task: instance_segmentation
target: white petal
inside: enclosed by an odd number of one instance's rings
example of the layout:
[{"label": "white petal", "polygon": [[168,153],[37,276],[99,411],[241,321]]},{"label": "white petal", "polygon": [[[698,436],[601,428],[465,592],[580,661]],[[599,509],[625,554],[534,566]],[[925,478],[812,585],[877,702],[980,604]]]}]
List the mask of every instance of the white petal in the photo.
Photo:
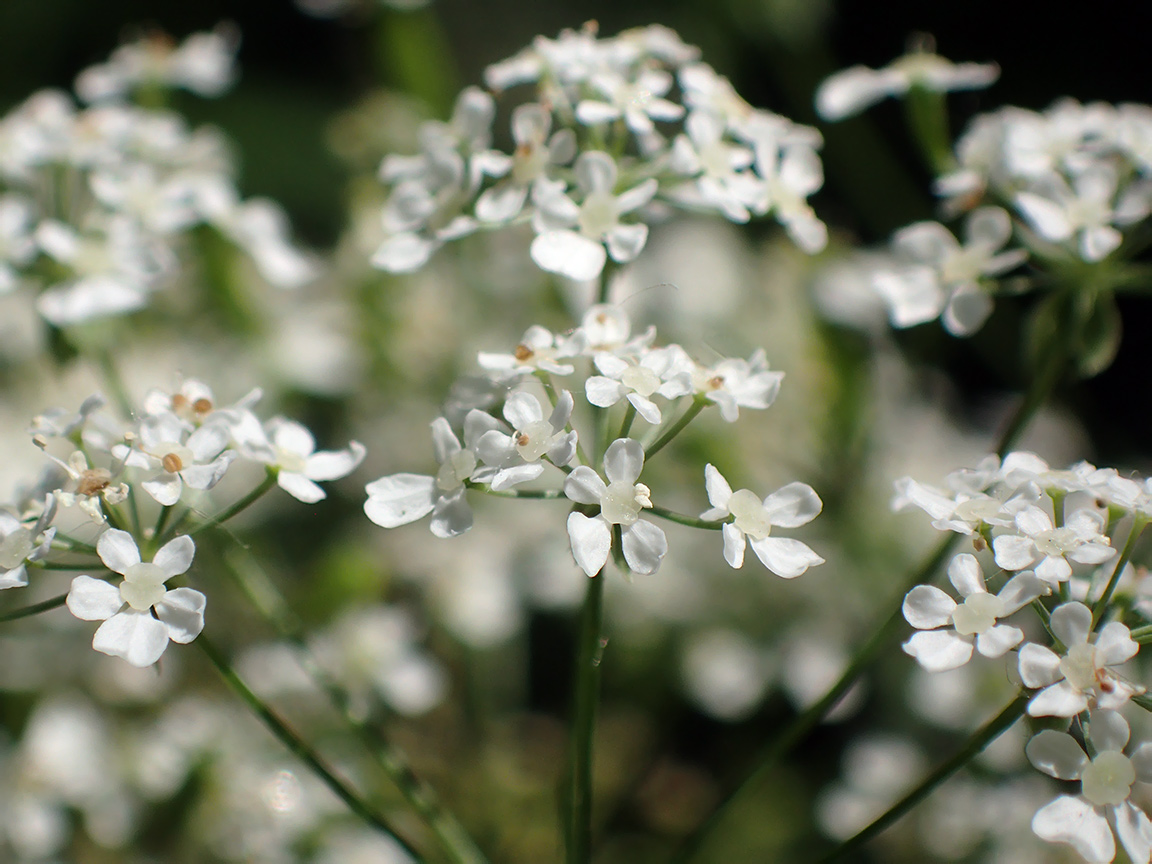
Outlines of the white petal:
[{"label": "white petal", "polygon": [[1071,735],[1047,728],[1031,738],[1024,749],[1030,762],[1039,770],[1055,778],[1069,781],[1079,779],[1090,761],[1084,750]]},{"label": "white petal", "polygon": [[153,559],[153,563],[163,571],[166,579],[186,572],[191,565],[195,552],[195,545],[193,539],[187,535],[182,535],[166,543],[156,554]]},{"label": "white petal", "polygon": [[542,409],[538,400],[528,392],[518,391],[508,396],[503,409],[503,415],[513,429],[522,430],[532,423],[543,419]]},{"label": "white petal", "polygon": [[397,474],[378,479],[365,487],[369,497],[364,506],[365,513],[372,522],[386,528],[397,527],[419,519],[431,512],[436,500],[436,479],[427,475]]},{"label": "white petal", "polygon": [[632,393],[627,396],[628,401],[633,405],[639,415],[647,422],[652,425],[659,425],[662,421],[662,415],[658,406],[651,400],[637,393]]},{"label": "white petal", "polygon": [[598,504],[607,490],[606,486],[603,481],[594,470],[586,466],[578,466],[565,478],[564,489],[565,495],[571,500],[581,504]]},{"label": "white petal", "polygon": [[169,642],[167,627],[147,612],[139,612],[129,608],[107,619],[97,630],[93,639],[93,648],[103,653],[123,658],[134,666],[145,667],[153,664],[161,657]]},{"label": "white petal", "polygon": [[902,647],[905,652],[915,658],[925,670],[932,672],[939,672],[958,668],[968,662],[972,655],[973,649],[972,640],[959,635],[951,630],[928,630],[915,633]]},{"label": "white petal", "polygon": [[1018,574],[1010,579],[997,594],[1003,604],[1003,616],[1010,615],[1029,603],[1033,600],[1048,593],[1049,587],[1029,571]]},{"label": "white petal", "polygon": [[1114,807],[1113,812],[1115,819],[1116,833],[1132,864],[1147,864],[1152,853],[1152,823],[1144,812],[1129,801],[1124,801]]},{"label": "white petal", "polygon": [[1092,623],[1092,612],[1084,604],[1077,602],[1070,602],[1057,607],[1052,613],[1050,619],[1050,626],[1054,634],[1065,646],[1069,647],[1086,642],[1091,631]]},{"label": "white petal", "polygon": [[968,553],[961,553],[954,556],[948,567],[948,573],[949,579],[961,596],[966,597],[973,594],[987,592],[981,569],[977,560],[974,556]]},{"label": "white petal", "polygon": [[993,659],[1001,657],[1021,642],[1024,637],[1023,631],[1013,626],[1005,624],[997,624],[977,636],[976,643],[977,649],[981,655]]},{"label": "white petal", "polygon": [[667,537],[661,528],[643,519],[622,530],[622,549],[625,560],[632,571],[641,575],[647,575],[655,573],[668,549]]},{"label": "white petal", "polygon": [[604,239],[609,253],[614,260],[620,263],[627,263],[636,258],[643,249],[646,244],[649,231],[648,226],[644,224],[617,225],[607,232]]},{"label": "white petal", "polygon": [[164,506],[172,506],[179,500],[183,487],[183,482],[179,474],[169,474],[165,472],[151,479],[142,481],[141,485],[156,502]]},{"label": "white petal", "polygon": [[162,600],[155,604],[156,615],[167,629],[169,638],[173,641],[184,644],[193,641],[203,629],[206,600],[205,595],[193,589],[181,587],[167,592]]},{"label": "white petal", "polygon": [[83,620],[106,620],[119,611],[124,604],[118,588],[104,581],[85,575],[80,575],[73,579],[71,588],[66,599],[66,604],[70,612],[76,617]]},{"label": "white petal", "polygon": [[607,523],[601,518],[591,518],[576,512],[568,514],[567,527],[573,555],[578,566],[590,577],[595,576],[604,566],[607,561],[611,545],[611,531]]},{"label": "white petal", "polygon": [[639,477],[644,463],[644,451],[640,443],[634,439],[628,438],[614,440],[607,448],[604,458],[604,465],[605,475],[610,483],[635,483]]},{"label": "white petal", "polygon": [[707,497],[714,508],[723,510],[727,513],[727,505],[733,493],[731,488],[727,481],[714,466],[709,463],[705,468],[705,481]]},{"label": "white petal", "polygon": [[757,556],[768,569],[777,575],[787,579],[794,578],[804,573],[809,567],[824,563],[824,559],[818,555],[804,543],[794,539],[769,537],[753,541],[749,542]]},{"label": "white petal", "polygon": [[95,318],[125,313],[141,308],[147,303],[148,294],[143,288],[126,284],[110,277],[92,277],[73,284],[51,288],[39,295],[36,302],[37,311],[53,325],[62,326],[79,323]]},{"label": "white petal", "polygon": [[889,95],[902,89],[900,80],[896,77],[861,65],[857,65],[832,75],[819,86],[815,96],[817,114],[826,121],[837,121],[858,113]]},{"label": "white petal", "polygon": [[1048,648],[1034,643],[1027,643],[1020,649],[1018,661],[1018,669],[1021,680],[1029,688],[1045,687],[1059,680],[1063,676],[1059,669],[1060,657]]},{"label": "white petal", "polygon": [[454,454],[463,448],[445,417],[437,417],[430,425],[434,454],[438,464],[442,464]]},{"label": "white petal", "polygon": [[1049,842],[1068,843],[1091,864],[1105,864],[1112,861],[1115,855],[1115,844],[1112,832],[1105,818],[1084,800],[1067,796],[1060,796],[1038,811],[1032,819],[1032,830],[1040,837]]},{"label": "white petal", "polygon": [[466,487],[461,487],[450,496],[441,497],[437,500],[433,509],[430,525],[430,529],[434,536],[445,538],[457,536],[469,530],[473,523],[473,515],[465,495]]},{"label": "white petal", "polygon": [[965,337],[974,333],[981,328],[993,311],[994,305],[990,296],[976,284],[961,285],[951,296],[945,308],[942,318],[946,330],[954,336]]},{"label": "white petal", "polygon": [[388,238],[378,247],[370,260],[371,266],[394,273],[409,273],[418,270],[429,260],[437,245],[436,243],[413,233],[401,233]]},{"label": "white petal", "polygon": [[305,476],[312,480],[319,481],[326,481],[339,479],[345,477],[358,467],[366,454],[366,448],[358,442],[352,440],[346,449],[339,451],[322,451],[314,453],[306,460],[304,472]]},{"label": "white petal", "polygon": [[950,624],[952,615],[957,607],[956,601],[942,590],[932,585],[918,585],[908,592],[903,602],[902,610],[906,620],[916,628],[926,630]]},{"label": "white petal", "polygon": [[296,499],[305,503],[315,503],[327,497],[325,491],[317,484],[300,473],[282,470],[277,473],[277,484]]},{"label": "white petal", "polygon": [[1007,534],[993,538],[994,559],[997,565],[1006,570],[1013,571],[1021,570],[1031,566],[1037,560],[1036,548],[1031,538],[1015,534]]},{"label": "white petal", "polygon": [[1045,716],[1072,717],[1088,708],[1088,700],[1084,693],[1066,681],[1060,681],[1040,691],[1028,704],[1028,714],[1035,717]]},{"label": "white petal", "polygon": [[1107,710],[1094,710],[1091,715],[1088,735],[1093,745],[1099,750],[1107,750],[1122,751],[1127,744],[1130,736],[1130,728],[1127,722],[1119,712]]},{"label": "white petal", "polygon": [[117,573],[124,574],[128,568],[141,562],[138,548],[132,536],[127,532],[116,529],[108,529],[100,537],[97,543],[97,551],[101,559],[108,568]]},{"label": "white petal", "polygon": [[746,545],[745,534],[732,523],[726,523],[722,528],[724,557],[731,567],[738,569],[742,567]]},{"label": "white petal", "polygon": [[822,503],[816,492],[805,483],[793,482],[767,496],[763,502],[770,525],[788,528],[799,527],[811,521],[822,509]]},{"label": "white petal", "polygon": [[1057,242],[1069,239],[1073,232],[1073,227],[1065,210],[1052,200],[1033,193],[1021,192],[1016,195],[1014,203],[1033,227],[1044,239]]},{"label": "white petal", "polygon": [[618,381],[602,376],[591,376],[586,380],[585,389],[588,402],[599,407],[609,407],[616,404],[624,395],[626,388]]},{"label": "white petal", "polygon": [[533,241],[530,248],[530,254],[534,262],[543,270],[556,273],[578,281],[586,281],[599,277],[607,258],[607,252],[602,244],[571,231],[559,230],[539,234]]},{"label": "white petal", "polygon": [[1138,747],[1129,758],[1136,771],[1138,781],[1146,783],[1152,783],[1152,742],[1145,742]]},{"label": "white petal", "polygon": [[1139,652],[1139,644],[1131,639],[1129,628],[1120,622],[1111,622],[1102,628],[1095,643],[1097,663],[1101,665],[1117,665],[1127,662]]}]

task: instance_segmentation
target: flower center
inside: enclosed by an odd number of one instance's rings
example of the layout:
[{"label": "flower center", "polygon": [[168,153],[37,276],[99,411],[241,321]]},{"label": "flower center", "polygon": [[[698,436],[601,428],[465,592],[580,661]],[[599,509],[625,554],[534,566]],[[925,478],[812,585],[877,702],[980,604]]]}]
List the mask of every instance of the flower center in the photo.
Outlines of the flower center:
[{"label": "flower center", "polygon": [[600,501],[601,515],[611,524],[619,524],[625,527],[631,526],[638,520],[640,511],[645,507],[651,507],[649,488],[643,484],[634,484],[621,481],[610,484]]},{"label": "flower center", "polygon": [[649,396],[660,388],[660,379],[651,369],[636,364],[624,370],[619,379],[624,386],[645,397]]},{"label": "flower center", "polygon": [[1136,775],[1130,760],[1123,753],[1116,751],[1105,751],[1100,753],[1084,771],[1082,777],[1082,793],[1085,799],[1097,806],[1117,805],[1127,800]]},{"label": "flower center", "polygon": [[195,462],[194,457],[190,449],[174,442],[162,442],[152,453],[159,459],[164,470],[169,473],[177,473]]},{"label": "flower center", "polygon": [[1070,648],[1067,655],[1060,661],[1059,668],[1067,681],[1080,690],[1089,690],[1095,685],[1097,669],[1095,659],[1095,649],[1091,644],[1081,643]]},{"label": "flower center", "polygon": [[164,597],[167,592],[164,586],[166,575],[160,567],[150,562],[141,562],[130,566],[126,569],[123,581],[120,586],[120,593],[123,601],[138,611],[145,611],[151,608]]},{"label": "flower center", "polygon": [[961,635],[971,635],[983,633],[993,627],[1003,610],[1003,603],[998,597],[989,593],[979,592],[968,596],[954,611],[952,617],[956,632]]},{"label": "flower center", "polygon": [[281,470],[293,473],[303,473],[305,469],[306,457],[298,453],[286,450],[282,448],[277,448],[277,463]]},{"label": "flower center", "polygon": [[515,437],[517,453],[526,461],[531,462],[538,460],[551,446],[554,433],[553,427],[546,420],[539,420],[531,423],[518,432]]},{"label": "flower center", "polygon": [[742,489],[733,493],[728,503],[728,508],[735,518],[734,523],[737,528],[745,534],[755,540],[764,539],[770,535],[771,523],[768,519],[766,511],[760,498],[750,490]]},{"label": "flower center", "polygon": [[477,461],[474,453],[466,448],[452,454],[442,465],[436,477],[437,487],[444,492],[451,492],[459,488],[475,469]]},{"label": "flower center", "polygon": [[600,240],[604,234],[617,224],[617,205],[615,197],[609,192],[595,192],[589,194],[581,208],[578,223],[582,234],[591,239]]}]

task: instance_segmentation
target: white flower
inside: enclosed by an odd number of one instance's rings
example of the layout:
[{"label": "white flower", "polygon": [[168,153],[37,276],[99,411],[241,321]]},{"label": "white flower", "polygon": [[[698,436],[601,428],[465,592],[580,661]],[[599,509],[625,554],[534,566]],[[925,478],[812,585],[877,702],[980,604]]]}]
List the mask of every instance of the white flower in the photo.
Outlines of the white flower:
[{"label": "white flower", "polygon": [[759,195],[751,206],[752,211],[762,215],[771,212],[784,227],[792,240],[804,251],[811,254],[821,251],[827,244],[828,233],[825,225],[816,215],[806,199],[821,188],[824,179],[822,165],[813,144],[807,141],[782,140],[776,128],[756,126],[753,131],[756,171],[762,181]]},{"label": "white flower", "polygon": [[1152,745],[1143,742],[1129,757],[1123,751],[1129,740],[1130,727],[1120,714],[1107,710],[1092,711],[1086,737],[1094,754],[1090,757],[1079,742],[1069,734],[1047,728],[1032,737],[1025,749],[1028,758],[1037,769],[1059,780],[1081,782],[1080,796],[1061,795],[1037,811],[1032,821],[1033,832],[1048,842],[1067,843],[1092,864],[1111,862],[1116,854],[1112,825],[1131,862],[1147,863],[1152,853],[1152,824],[1145,812],[1129,800],[1134,782],[1152,783]]},{"label": "white flower", "polygon": [[0,590],[15,587],[28,585],[26,563],[40,560],[49,554],[56,529],[48,527],[54,519],[56,512],[55,496],[49,494],[44,501],[42,510],[35,524],[31,527],[7,511],[0,510]]},{"label": "white flower", "polygon": [[1063,658],[1047,647],[1028,642],[1020,649],[1018,667],[1021,680],[1029,688],[1042,688],[1029,702],[1028,713],[1033,716],[1071,717],[1089,708],[1120,709],[1134,695],[1144,692],[1144,688],[1123,680],[1112,667],[1125,663],[1137,654],[1140,645],[1131,639],[1129,628],[1120,622],[1109,622],[1097,634],[1092,632],[1092,612],[1080,602],[1069,602],[1058,607],[1051,613],[1050,626],[1053,633],[1067,648]]},{"label": "white flower", "polygon": [[726,124],[723,117],[708,111],[696,110],[689,115],[685,123],[685,132],[674,139],[670,156],[670,167],[678,173],[694,178],[691,182],[675,188],[670,196],[688,206],[706,206],[719,210],[731,221],[743,223],[750,219],[749,207],[761,198],[761,184],[758,178],[748,170],[755,160],[752,149],[725,139]]},{"label": "white flower", "polygon": [[477,469],[476,445],[482,435],[496,426],[498,421],[480,410],[472,409],[465,419],[465,439],[469,446],[463,447],[444,417],[437,418],[431,425],[433,444],[436,460],[441,466],[436,476],[401,473],[380,478],[365,487],[369,497],[364,506],[365,513],[372,522],[386,528],[392,528],[407,524],[432,513],[431,530],[435,536],[445,538],[460,535],[471,528],[474,517],[465,497],[466,483]]},{"label": "white flower", "polygon": [[856,114],[889,96],[901,96],[915,86],[938,92],[984,88],[990,85],[998,78],[999,70],[995,64],[955,63],[931,52],[917,51],[899,58],[888,66],[878,70],[859,65],[837,72],[824,81],[818,89],[815,97],[817,113],[826,121],[837,121]]},{"label": "white flower", "polygon": [[721,416],[726,422],[734,422],[738,419],[740,407],[762,410],[770,406],[777,396],[784,376],[783,372],[770,371],[764,350],[758,348],[748,360],[737,358],[727,358],[710,367],[697,367],[693,373],[695,389],[707,399],[719,405]]},{"label": "white flower", "polygon": [[917,660],[923,668],[935,672],[958,668],[969,661],[974,648],[988,658],[1000,657],[1023,640],[1025,634],[1016,627],[999,623],[998,619],[1007,617],[1050,589],[1030,572],[1016,574],[995,596],[987,591],[979,564],[973,555],[964,552],[954,557],[948,568],[950,581],[964,599],[959,605],[941,589],[928,585],[915,586],[905,597],[902,610],[906,620],[920,631],[903,644],[903,650]]},{"label": "white flower", "polygon": [[727,481],[713,465],[707,464],[705,470],[706,491],[713,508],[701,514],[703,520],[717,520],[732,516],[732,520],[722,526],[725,559],[733,569],[742,567],[746,543],[750,543],[757,556],[770,571],[784,578],[794,578],[804,573],[810,567],[824,563],[824,559],[800,540],[770,537],[772,527],[796,528],[809,522],[822,510],[822,501],[809,485],[797,482],[785,486],[761,500],[747,488],[733,492]]},{"label": "white flower", "polygon": [[879,272],[874,277],[873,285],[890,307],[894,326],[906,327],[932,320],[943,313],[945,328],[954,335],[967,336],[979,329],[992,311],[992,299],[979,283],[983,277],[996,276],[1018,266],[1028,255],[1020,249],[997,253],[1011,238],[1011,219],[1002,208],[987,207],[974,210],[966,220],[966,243],[962,246],[947,228],[937,222],[920,222],[902,229],[894,235],[892,243],[897,255],[912,266],[900,270]]},{"label": "white flower", "polygon": [[1007,570],[1016,571],[1028,568],[1035,570],[1036,576],[1053,585],[1071,579],[1072,569],[1067,558],[1079,563],[1094,565],[1102,563],[1117,555],[1108,538],[1103,532],[1106,523],[1105,516],[1095,509],[1083,508],[1077,510],[1067,517],[1062,527],[1056,529],[1046,511],[1034,506],[1027,506],[1015,514],[1016,533],[1003,534],[992,539],[996,563]]},{"label": "white flower", "polygon": [[530,326],[512,353],[506,354],[483,352],[478,353],[478,364],[487,371],[496,373],[531,374],[538,370],[557,375],[568,375],[574,373],[574,365],[556,362],[579,354],[579,340],[557,336],[539,325]]},{"label": "white flower", "polygon": [[509,435],[498,429],[489,430],[480,436],[476,443],[476,454],[491,470],[481,469],[472,476],[479,482],[488,482],[494,491],[502,491],[540,476],[545,468],[539,460],[545,455],[557,466],[567,465],[575,455],[577,436],[575,431],[565,432],[574,404],[571,393],[566,390],[560,393],[550,417],[546,420],[539,400],[531,394],[520,391],[511,394],[505,402],[503,414],[514,431]]},{"label": "white flower", "polygon": [[517,106],[512,115],[512,134],[516,146],[512,155],[507,178],[481,194],[475,204],[476,217],[483,222],[492,223],[509,222],[521,213],[530,191],[539,180],[546,177],[549,166],[565,164],[573,159],[576,153],[576,138],[571,129],[562,129],[549,137],[553,117],[546,107],[535,102]]},{"label": "white flower", "polygon": [[658,395],[666,399],[673,399],[693,392],[690,377],[686,372],[677,372],[673,367],[674,355],[665,350],[645,351],[638,361],[634,362],[607,352],[596,353],[594,363],[602,375],[588,377],[585,385],[586,397],[590,403],[599,407],[610,407],[625,398],[649,424],[662,423],[662,414],[659,407],[648,397]]},{"label": "white flower", "polygon": [[171,506],[179,500],[185,483],[193,489],[207,490],[215,486],[224,475],[236,455],[235,451],[225,450],[229,440],[229,430],[225,424],[218,422],[206,424],[194,429],[171,412],[144,416],[138,427],[139,441],[129,448],[123,444],[113,448],[113,455],[131,466],[156,470],[152,476],[142,481],[141,485],[160,505]]},{"label": "white flower", "polygon": [[594,470],[586,466],[579,466],[570,473],[564,484],[565,496],[579,504],[599,506],[600,512],[592,518],[575,511],[569,515],[567,525],[572,551],[577,563],[589,577],[595,576],[605,565],[610,552],[614,525],[620,525],[624,560],[633,572],[643,575],[655,573],[668,548],[666,536],[661,528],[638,518],[643,508],[652,506],[648,487],[636,482],[644,464],[644,452],[640,443],[632,439],[617,439],[608,447],[604,457],[604,473],[608,480],[607,485]]},{"label": "white flower", "polygon": [[74,578],[66,603],[72,614],[83,620],[104,621],[94,635],[93,646],[97,651],[124,659],[134,666],[145,667],[158,661],[170,641],[190,643],[203,629],[206,597],[198,591],[188,588],[165,589],[164,582],[187,571],[193,560],[195,548],[192,538],[184,534],[161,547],[151,562],[142,562],[136,543],[127,532],[110,528],[102,534],[97,544],[97,551],[105,566],[125,577],[118,587],[84,574]]},{"label": "white flower", "polygon": [[360,464],[366,453],[364,446],[356,441],[351,441],[346,449],[339,451],[315,451],[315,439],[307,428],[297,422],[283,418],[272,418],[262,429],[250,412],[244,412],[244,418],[233,431],[243,454],[276,469],[278,485],[294,497],[305,503],[313,503],[325,499],[326,493],[315,481],[335,480],[347,476]]},{"label": "white flower", "polygon": [[573,168],[582,199],[579,205],[565,193],[563,181],[538,184],[532,193],[538,209],[533,222],[538,235],[530,247],[531,258],[543,269],[576,280],[589,280],[599,276],[609,253],[616,262],[625,263],[635,258],[643,248],[647,240],[648,226],[642,223],[622,224],[619,218],[648,203],[656,193],[658,184],[654,178],[646,179],[617,196],[614,192],[618,176],[617,163],[608,153],[587,150],[577,158]]}]

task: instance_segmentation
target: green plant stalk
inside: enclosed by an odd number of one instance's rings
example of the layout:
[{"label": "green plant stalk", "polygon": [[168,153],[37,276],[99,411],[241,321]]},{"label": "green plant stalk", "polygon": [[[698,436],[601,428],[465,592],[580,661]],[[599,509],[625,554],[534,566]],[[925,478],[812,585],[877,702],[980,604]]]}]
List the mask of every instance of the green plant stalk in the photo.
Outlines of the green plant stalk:
[{"label": "green plant stalk", "polygon": [[947,173],[955,167],[955,160],[952,153],[945,94],[914,85],[909,91],[904,101],[905,115],[913,137],[929,170],[938,175]]},{"label": "green plant stalk", "polygon": [[67,599],[67,594],[64,594],[39,603],[23,607],[4,613],[0,614],[0,623],[16,620],[34,615],[57,608],[64,605]]},{"label": "green plant stalk", "polygon": [[[792,720],[760,754],[751,773],[686,840],[672,860],[678,864],[684,864],[692,859],[737,803],[747,798],[764,782],[776,763],[808,734],[838,702],[905,624],[900,605],[895,610],[858,652],[844,673],[822,698]],[[1007,424],[997,444],[996,452],[1001,458],[1009,451],[1032,417],[1060,379],[1065,367],[1065,355],[1055,351]],[[908,579],[899,594],[900,601],[916,585],[928,581],[947,559],[962,535],[955,534],[944,540],[935,551]]]},{"label": "green plant stalk", "polygon": [[275,469],[269,468],[264,480],[246,496],[215,516],[196,526],[187,533],[194,535],[205,529],[222,524],[235,516],[251,505],[266,493],[276,484],[277,474]]},{"label": "green plant stalk", "polygon": [[406,840],[349,785],[335,774],[308,743],[295,732],[265,703],[250,688],[229,664],[221,653],[202,632],[195,641],[225,681],[240,697],[272,733],[293,753],[299,758],[365,823],[392,838],[417,862],[425,862],[425,858]]},{"label": "green plant stalk", "polygon": [[914,789],[908,793],[872,823],[819,860],[819,864],[827,864],[858,848],[888,827],[922,801],[936,788],[981,752],[993,741],[1014,724],[1024,713],[1029,696],[1021,693],[995,717],[974,733],[955,755],[932,772]]},{"label": "green plant stalk", "polygon": [[645,459],[647,460],[664,448],[674,438],[710,403],[701,396],[697,396],[690,407],[650,445],[645,448]]},{"label": "green plant stalk", "polygon": [[1124,570],[1132,556],[1138,541],[1148,523],[1147,518],[1138,513],[1135,517],[1127,540],[1103,593],[1093,608],[1092,629],[1095,630],[1101,622],[1112,596]]},{"label": "green plant stalk", "polygon": [[306,672],[324,692],[345,723],[350,726],[408,803],[434,835],[449,858],[457,864],[486,864],[487,859],[463,827],[442,805],[434,790],[413,771],[403,753],[388,738],[378,724],[371,726],[354,714],[347,691],[329,675],[317,661],[307,643],[304,626],[275,585],[238,545],[234,555],[245,557],[240,563],[228,556],[227,568],[239,588],[257,610],[276,629],[277,633],[297,649],[298,659]]},{"label": "green plant stalk", "polygon": [[721,530],[727,522],[726,520],[717,520],[709,521],[680,514],[659,506],[654,506],[645,509],[646,512],[675,523],[707,530]]},{"label": "green plant stalk", "polygon": [[588,583],[585,599],[581,610],[573,690],[573,716],[570,734],[569,773],[566,834],[566,864],[588,864],[591,855],[592,775],[594,735],[600,684],[600,667],[603,648],[602,635],[604,572],[602,568]]}]

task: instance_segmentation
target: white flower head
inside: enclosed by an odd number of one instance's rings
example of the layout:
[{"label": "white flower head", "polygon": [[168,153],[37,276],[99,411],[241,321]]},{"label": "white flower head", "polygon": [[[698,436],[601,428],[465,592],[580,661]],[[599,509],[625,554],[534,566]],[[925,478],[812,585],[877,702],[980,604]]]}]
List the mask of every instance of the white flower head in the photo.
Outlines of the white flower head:
[{"label": "white flower head", "polygon": [[513,430],[510,435],[499,429],[492,429],[482,434],[476,442],[476,454],[491,470],[482,469],[474,473],[473,478],[479,482],[488,482],[494,491],[502,491],[540,476],[545,469],[540,459],[545,456],[557,466],[567,465],[575,455],[577,436],[576,431],[565,432],[574,404],[571,393],[565,390],[560,392],[551,415],[546,420],[539,400],[531,394],[521,391],[513,392],[506,401],[503,413]]},{"label": "white flower head", "polygon": [[998,536],[993,539],[996,563],[1007,571],[1034,569],[1038,577],[1053,585],[1071,578],[1072,570],[1069,560],[1082,564],[1097,565],[1109,560],[1117,554],[1103,530],[1106,524],[1105,516],[1096,509],[1079,508],[1067,517],[1062,527],[1055,528],[1048,514],[1037,506],[1027,506],[1015,514],[1015,531]]},{"label": "white flower head", "polygon": [[706,489],[712,508],[700,515],[705,520],[733,519],[722,526],[725,559],[732,568],[742,567],[746,545],[750,544],[759,559],[772,572],[788,580],[801,575],[810,567],[824,563],[824,559],[799,540],[769,536],[773,527],[794,528],[808,523],[822,510],[822,501],[809,485],[797,482],[786,485],[762,500],[747,488],[733,492],[727,481],[713,465],[707,464],[705,470]]},{"label": "white flower head", "polygon": [[565,496],[579,504],[598,506],[601,510],[592,518],[579,512],[570,513],[567,524],[572,552],[578,565],[590,577],[594,576],[605,566],[611,549],[613,526],[620,525],[623,557],[629,568],[637,574],[646,575],[655,573],[668,548],[666,536],[660,527],[639,518],[643,509],[652,506],[649,487],[637,482],[644,463],[643,447],[633,439],[617,439],[608,447],[604,457],[604,472],[608,484],[592,469],[586,466],[579,466],[570,473],[564,484]]},{"label": "white flower head", "polygon": [[1047,728],[1032,737],[1025,749],[1028,758],[1037,769],[1059,780],[1080,781],[1081,789],[1079,796],[1061,795],[1037,811],[1032,821],[1033,832],[1048,842],[1069,844],[1089,862],[1105,864],[1115,857],[1114,831],[1132,862],[1147,862],[1152,854],[1152,823],[1144,811],[1130,800],[1134,782],[1152,783],[1152,744],[1142,742],[1129,756],[1124,753],[1130,734],[1129,726],[1120,714],[1109,710],[1092,711],[1086,735],[1092,756],[1069,734]]},{"label": "white flower head", "polygon": [[177,537],[160,548],[151,562],[143,562],[135,540],[125,531],[110,529],[103,533],[97,543],[97,551],[105,566],[124,577],[119,587],[84,574],[75,578],[66,600],[67,607],[78,619],[103,622],[94,635],[93,646],[97,651],[124,659],[134,666],[145,667],[158,661],[170,641],[189,643],[203,630],[206,597],[200,592],[189,588],[166,589],[164,582],[189,570],[195,553],[194,543],[188,535]]},{"label": "white flower head", "polygon": [[1028,713],[1033,716],[1071,717],[1090,708],[1119,709],[1134,695],[1144,692],[1144,688],[1122,678],[1115,668],[1137,655],[1140,646],[1131,638],[1129,628],[1120,622],[1109,622],[1097,633],[1092,632],[1092,611],[1080,602],[1069,602],[1056,608],[1050,616],[1050,629],[1067,648],[1063,657],[1045,646],[1027,642],[1020,650],[1018,665],[1020,677],[1025,686],[1039,690],[1028,703]]},{"label": "white flower head", "polygon": [[351,441],[346,449],[339,451],[316,451],[313,434],[300,423],[280,417],[273,418],[262,428],[250,412],[243,411],[238,425],[233,427],[233,433],[239,441],[242,454],[276,469],[278,485],[298,500],[307,503],[314,503],[324,499],[327,493],[315,481],[327,481],[343,478],[352,472],[362,461],[366,453],[364,446],[356,441]]},{"label": "white flower head", "polygon": [[903,644],[903,650],[917,660],[925,670],[936,672],[957,668],[968,662],[975,648],[981,655],[991,658],[1001,657],[1024,639],[1024,633],[1016,627],[998,622],[1049,591],[1047,585],[1029,572],[1017,574],[995,595],[988,593],[977,558],[970,554],[962,553],[953,558],[948,569],[949,578],[963,599],[959,604],[941,589],[928,585],[915,586],[905,597],[902,610],[906,620],[920,631]]}]

